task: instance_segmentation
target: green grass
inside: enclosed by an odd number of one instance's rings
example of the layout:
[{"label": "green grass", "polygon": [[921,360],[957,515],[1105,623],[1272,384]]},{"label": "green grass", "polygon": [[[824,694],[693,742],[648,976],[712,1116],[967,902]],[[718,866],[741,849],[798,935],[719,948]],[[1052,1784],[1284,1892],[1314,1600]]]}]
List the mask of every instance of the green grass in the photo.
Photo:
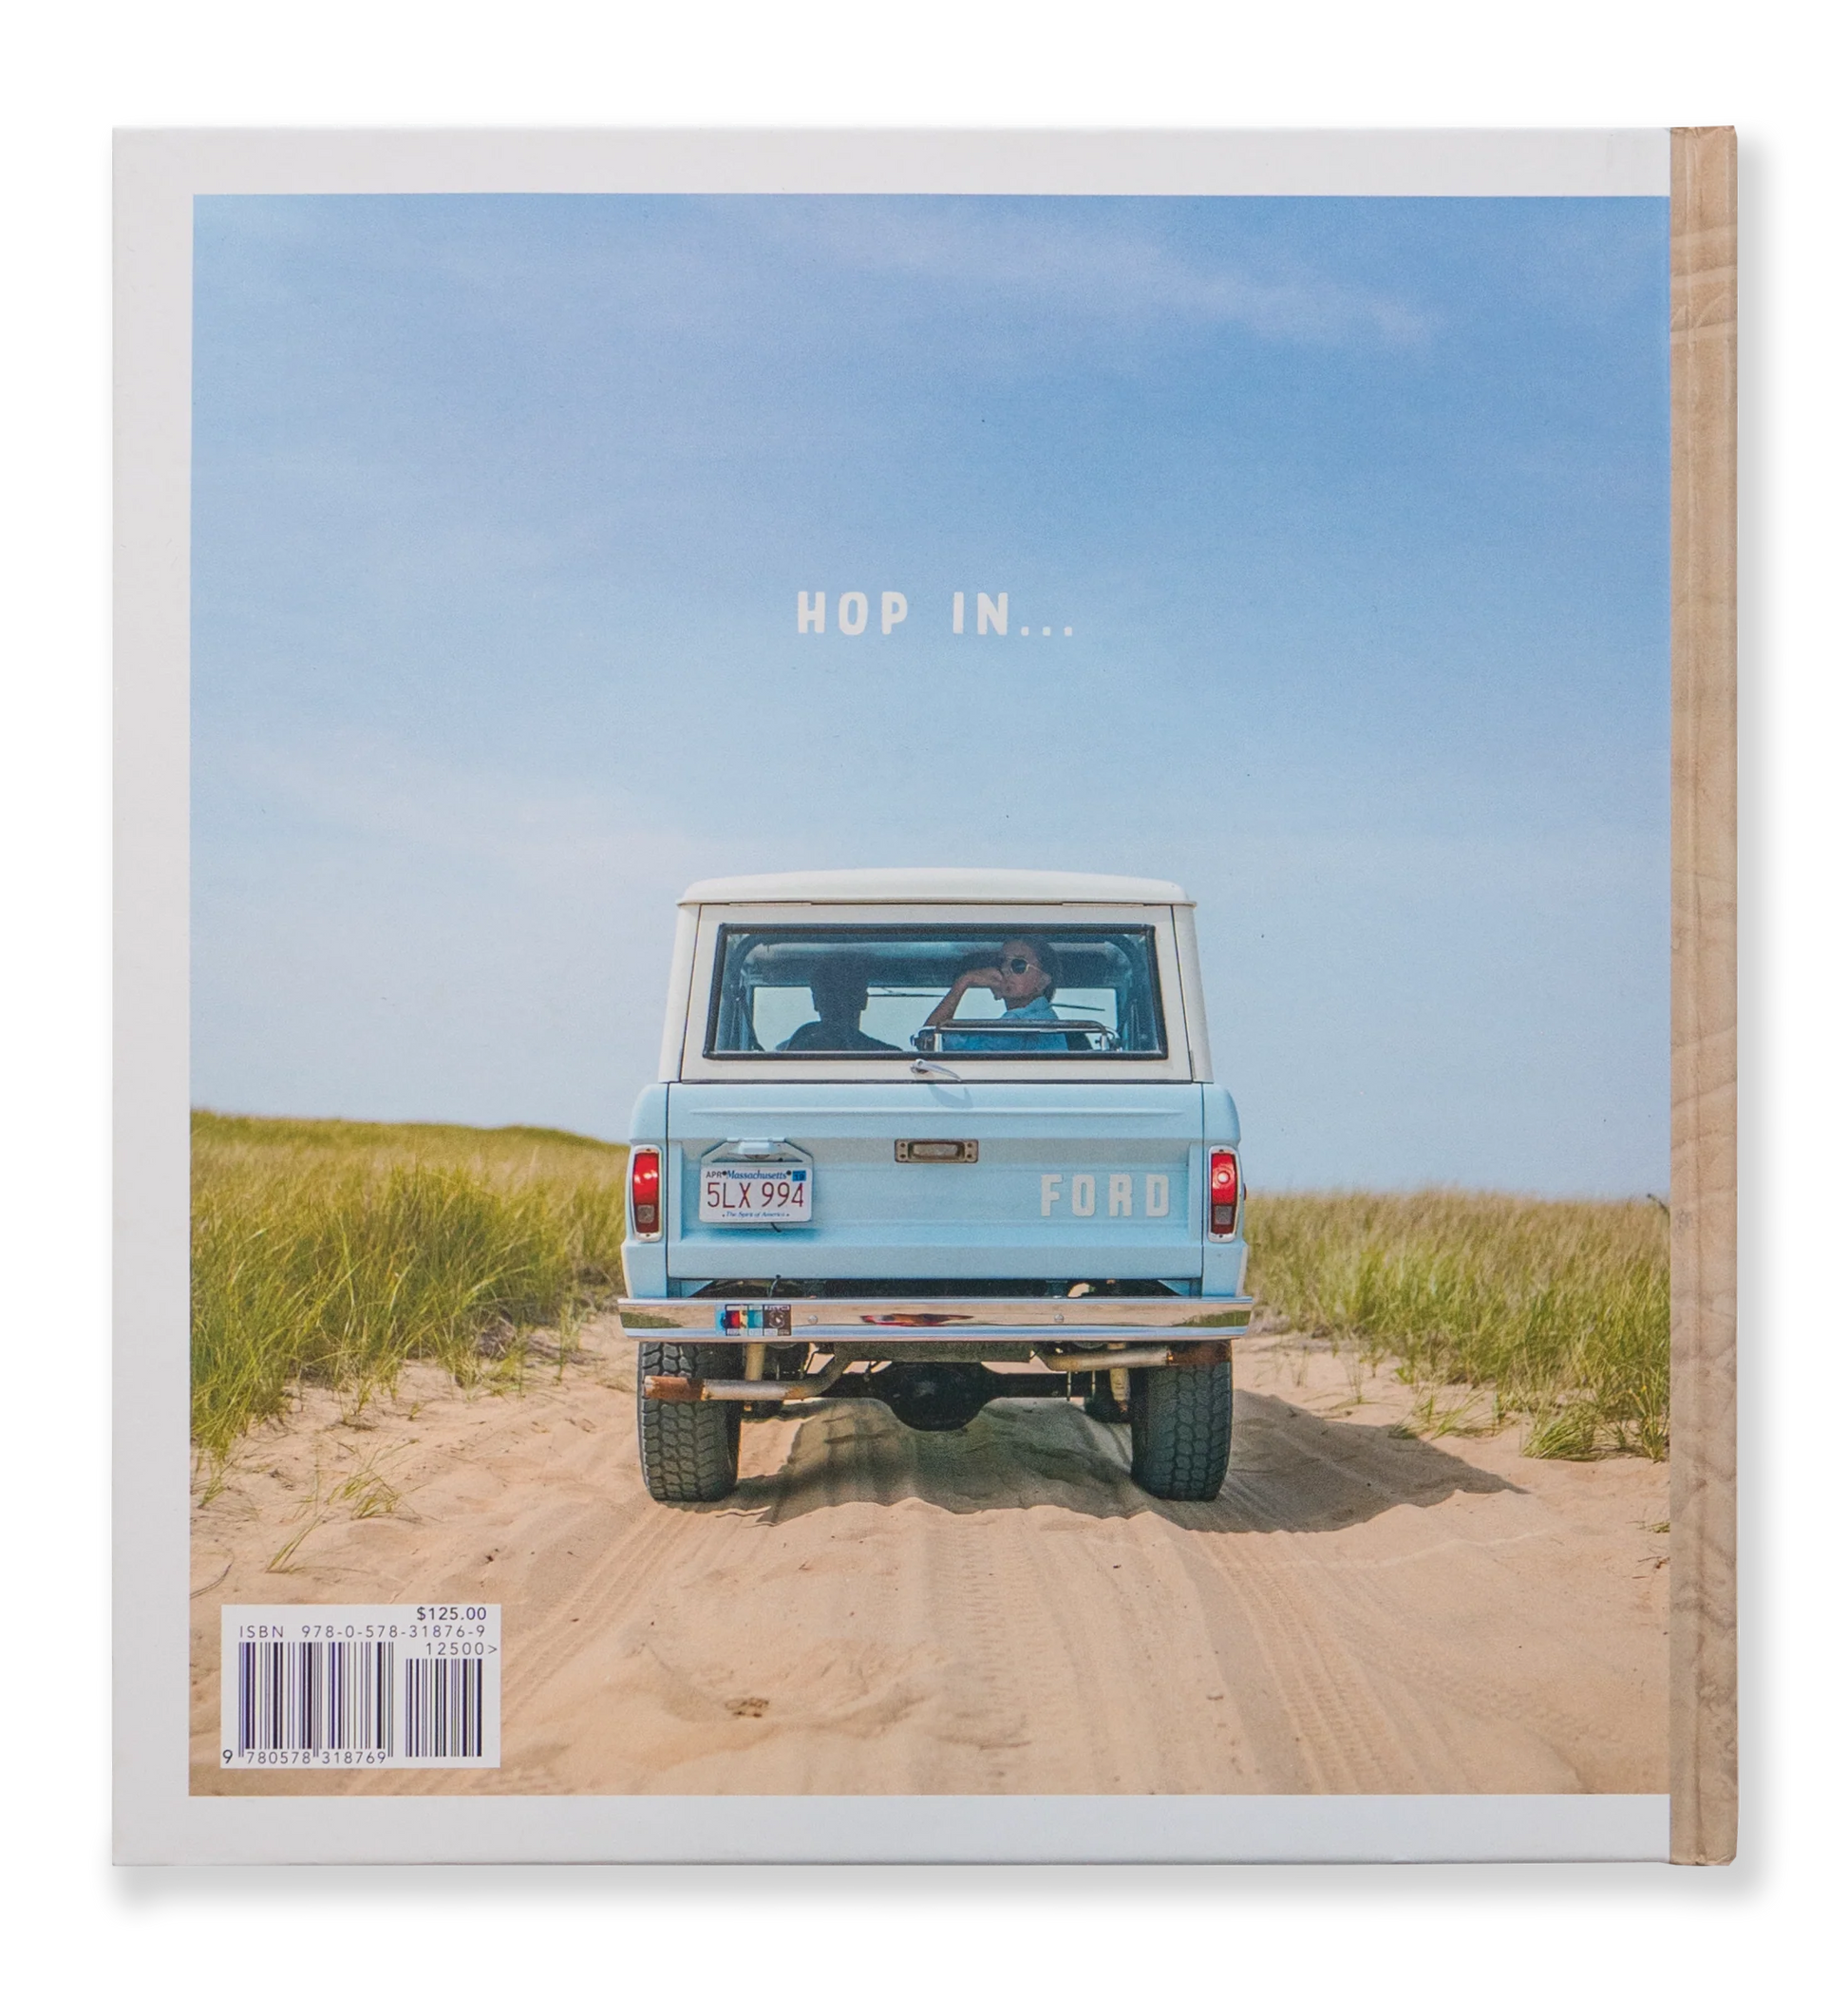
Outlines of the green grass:
[{"label": "green grass", "polygon": [[1438,1391],[1476,1394],[1491,1425],[1518,1416],[1530,1422],[1524,1450],[1538,1457],[1583,1458],[1614,1449],[1665,1457],[1669,1445],[1669,1277],[1667,1215],[1651,1202],[1569,1202],[1432,1191],[1409,1195],[1366,1194],[1253,1195],[1247,1213],[1253,1284],[1268,1320],[1329,1337],[1373,1360],[1396,1359],[1400,1378],[1426,1393],[1430,1420],[1457,1424],[1461,1408],[1439,1409]]},{"label": "green grass", "polygon": [[193,1129],[193,1430],[200,1452],[221,1462],[244,1431],[287,1410],[306,1382],[326,1385],[358,1406],[394,1385],[405,1362],[438,1363],[464,1383],[517,1382],[534,1329],[546,1325],[566,1341],[576,1310],[618,1289],[623,1222],[623,1149],[558,1131],[235,1118],[197,1112]]},{"label": "green grass", "polygon": [[[220,1463],[250,1426],[286,1412],[305,1383],[327,1385],[358,1408],[394,1385],[405,1362],[438,1363],[465,1384],[516,1382],[537,1327],[567,1339],[575,1312],[619,1288],[624,1150],[552,1130],[234,1118],[200,1112],[194,1117],[193,1415],[196,1444]],[[1422,1430],[1460,1430],[1480,1419],[1525,1418],[1531,1454],[1576,1458],[1615,1448],[1661,1457],[1669,1445],[1667,1220],[1649,1203],[1568,1203],[1446,1193],[1254,1196],[1247,1211],[1254,1283],[1267,1319],[1323,1335],[1368,1360],[1395,1359],[1401,1377],[1425,1395]]]}]

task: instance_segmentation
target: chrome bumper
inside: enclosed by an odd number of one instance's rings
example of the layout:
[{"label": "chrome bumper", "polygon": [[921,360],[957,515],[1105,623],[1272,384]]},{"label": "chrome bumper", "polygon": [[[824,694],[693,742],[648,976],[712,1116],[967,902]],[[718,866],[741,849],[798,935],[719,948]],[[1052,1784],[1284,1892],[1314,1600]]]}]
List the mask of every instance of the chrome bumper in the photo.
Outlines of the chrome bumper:
[{"label": "chrome bumper", "polygon": [[1092,1337],[1117,1342],[1163,1339],[1179,1328],[1231,1336],[1243,1333],[1252,1320],[1254,1297],[1173,1297],[1166,1299],[1034,1299],[933,1298],[909,1302],[883,1297],[775,1301],[621,1300],[617,1305],[625,1335],[635,1340],[711,1341],[777,1340],[878,1342],[1083,1341]]}]

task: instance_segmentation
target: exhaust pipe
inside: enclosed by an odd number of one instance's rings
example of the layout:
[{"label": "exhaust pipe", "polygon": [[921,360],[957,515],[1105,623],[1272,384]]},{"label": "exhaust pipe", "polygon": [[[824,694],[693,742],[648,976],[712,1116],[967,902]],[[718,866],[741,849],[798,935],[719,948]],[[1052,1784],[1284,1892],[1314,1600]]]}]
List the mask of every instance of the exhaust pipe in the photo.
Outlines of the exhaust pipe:
[{"label": "exhaust pipe", "polygon": [[[642,1396],[658,1401],[683,1403],[707,1401],[787,1402],[807,1401],[823,1395],[846,1371],[856,1357],[851,1354],[837,1354],[815,1375],[790,1381],[687,1378],[680,1376],[651,1376],[642,1381]],[[761,1369],[762,1348],[756,1352]],[[745,1350],[747,1363],[753,1351]]]},{"label": "exhaust pipe", "polygon": [[653,1401],[682,1404],[710,1401],[784,1402],[799,1390],[795,1383],[772,1381],[703,1379],[673,1376],[652,1376],[643,1380],[642,1396]]},{"label": "exhaust pipe", "polygon": [[1050,1369],[1066,1372],[1122,1370],[1144,1367],[1201,1367],[1229,1361],[1230,1345],[1222,1341],[1171,1345],[1149,1345],[1086,1350],[1038,1351],[1039,1359]]},{"label": "exhaust pipe", "polygon": [[1053,1370],[1067,1372],[1093,1371],[1103,1369],[1166,1366],[1170,1363],[1172,1352],[1166,1344],[1140,1348],[1082,1351],[1060,1351],[1041,1353],[1041,1361]]}]

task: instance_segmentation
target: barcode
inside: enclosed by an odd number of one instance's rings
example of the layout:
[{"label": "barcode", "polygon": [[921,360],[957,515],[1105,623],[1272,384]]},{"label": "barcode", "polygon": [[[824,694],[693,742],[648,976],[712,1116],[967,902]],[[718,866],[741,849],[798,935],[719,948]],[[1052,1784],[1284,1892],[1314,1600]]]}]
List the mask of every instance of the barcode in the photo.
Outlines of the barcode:
[{"label": "barcode", "polygon": [[405,1663],[405,1755],[420,1758],[480,1758],[481,1753],[482,1682],[483,1661],[459,1658],[455,1660],[415,1660]]},{"label": "barcode", "polygon": [[427,1604],[415,1606],[225,1607],[222,1615],[221,1763],[231,1769],[288,1768],[486,1767],[500,1764],[500,1607]]},{"label": "barcode", "polygon": [[394,1749],[395,1643],[388,1641],[239,1641],[236,1685],[238,1750],[375,1750],[389,1755]]}]

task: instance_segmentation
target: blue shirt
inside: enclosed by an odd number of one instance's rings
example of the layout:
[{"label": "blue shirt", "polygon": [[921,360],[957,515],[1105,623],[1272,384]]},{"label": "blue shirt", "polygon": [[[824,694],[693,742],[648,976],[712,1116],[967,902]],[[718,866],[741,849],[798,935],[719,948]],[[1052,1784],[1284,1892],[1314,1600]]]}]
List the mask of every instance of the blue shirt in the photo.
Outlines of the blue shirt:
[{"label": "blue shirt", "polygon": [[[1068,1047],[1064,1035],[1013,1032],[989,1032],[970,1031],[945,1034],[938,1042],[943,1052],[1015,1052],[1024,1056],[1048,1052],[1065,1052]],[[1004,1011],[1008,1022],[1044,1019],[1060,1023],[1057,1013],[1044,993],[1024,1006]]]}]

